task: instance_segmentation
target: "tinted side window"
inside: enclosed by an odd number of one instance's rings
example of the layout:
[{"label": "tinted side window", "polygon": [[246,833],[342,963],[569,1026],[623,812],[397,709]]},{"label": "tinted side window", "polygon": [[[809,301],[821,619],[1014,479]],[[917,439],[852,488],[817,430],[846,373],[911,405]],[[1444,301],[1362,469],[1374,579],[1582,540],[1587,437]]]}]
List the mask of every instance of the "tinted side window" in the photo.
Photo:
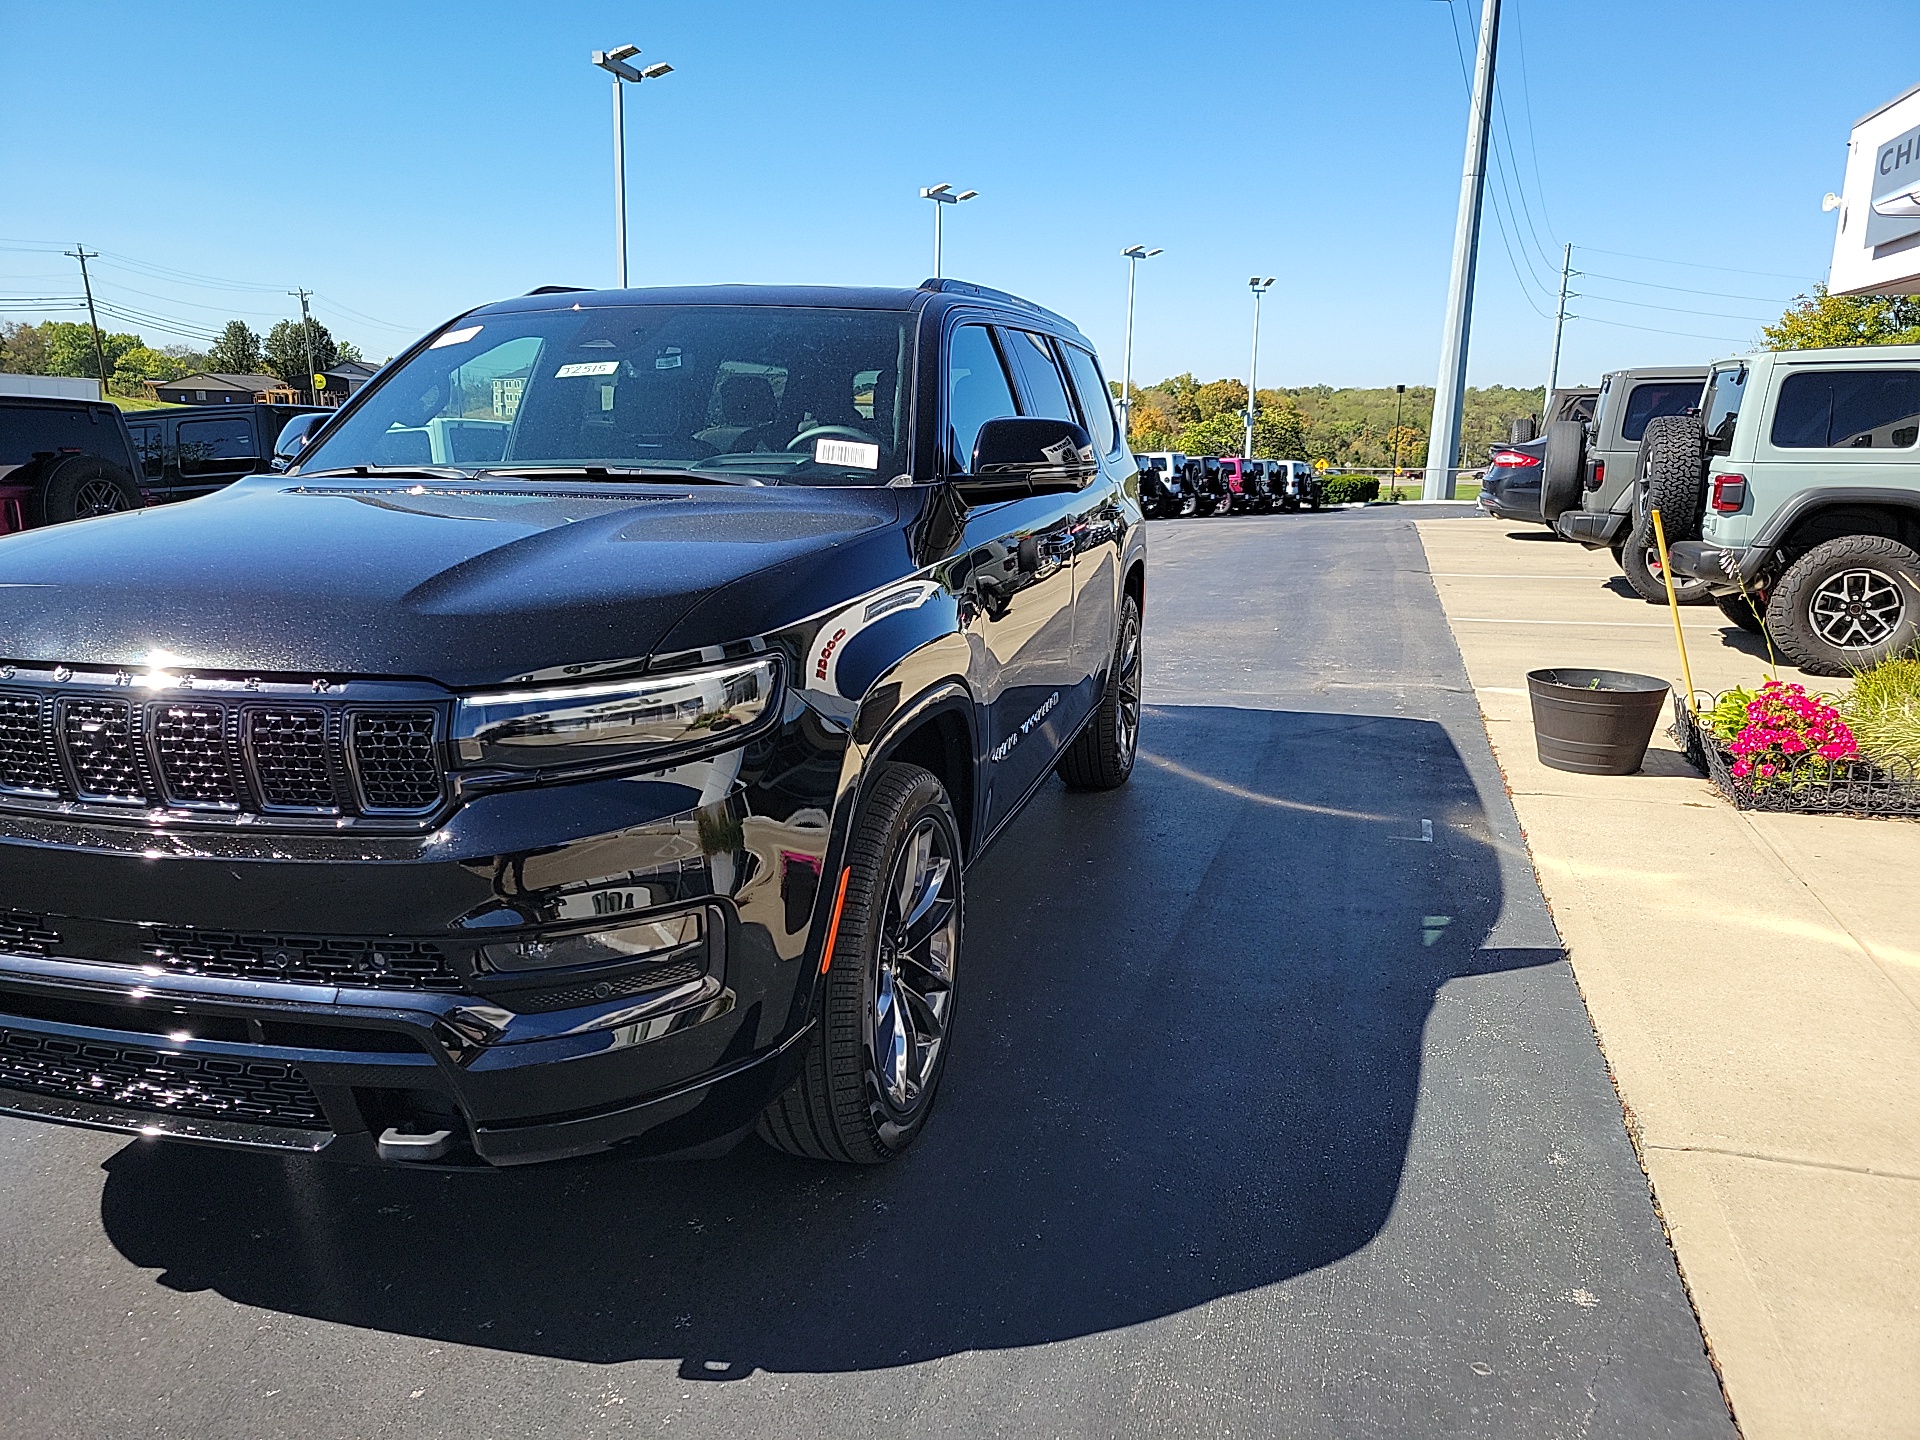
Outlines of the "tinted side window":
[{"label": "tinted side window", "polygon": [[1920,437],[1920,370],[1847,370],[1806,372],[1788,376],[1781,385],[1771,432],[1772,443],[1778,448],[1911,448]]},{"label": "tinted side window", "polygon": [[35,453],[68,450],[102,453],[117,449],[117,439],[106,425],[95,421],[87,411],[77,408],[40,408],[7,406],[0,408],[0,464],[17,465],[28,463]]},{"label": "tinted side window", "polygon": [[970,466],[974,444],[981,426],[990,420],[1017,414],[1009,381],[992,338],[985,326],[967,325],[956,328],[950,340],[947,379],[947,413],[949,448],[954,467],[964,473]]},{"label": "tinted side window", "polygon": [[1711,374],[1703,398],[1704,426],[1707,440],[1722,444],[1730,444],[1736,427],[1747,376],[1746,366],[1715,369]]},{"label": "tinted side window", "polygon": [[1622,426],[1622,439],[1636,443],[1642,439],[1648,423],[1655,418],[1679,415],[1699,401],[1701,387],[1698,381],[1662,381],[1644,383],[1634,387],[1629,396]]},{"label": "tinted side window", "polygon": [[129,430],[141,474],[147,478],[159,478],[163,475],[164,461],[162,445],[162,427],[156,423],[130,424]]},{"label": "tinted side window", "polygon": [[1061,349],[1073,381],[1089,431],[1102,454],[1112,454],[1117,448],[1118,429],[1108,388],[1093,356],[1070,345],[1063,345]]},{"label": "tinted side window", "polygon": [[247,418],[235,418],[180,421],[177,440],[180,470],[184,474],[246,470],[259,458],[252,423]]},{"label": "tinted side window", "polygon": [[1008,330],[1001,332],[1007,339],[1020,376],[1024,415],[1076,422],[1078,418],[1045,337],[1032,332]]}]

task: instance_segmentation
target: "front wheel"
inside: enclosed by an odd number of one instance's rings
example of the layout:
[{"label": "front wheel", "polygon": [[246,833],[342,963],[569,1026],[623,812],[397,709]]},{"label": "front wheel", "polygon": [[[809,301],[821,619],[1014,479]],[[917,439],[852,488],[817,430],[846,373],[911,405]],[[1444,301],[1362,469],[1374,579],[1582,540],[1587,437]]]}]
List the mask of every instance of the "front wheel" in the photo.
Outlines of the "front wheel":
[{"label": "front wheel", "polygon": [[1136,757],[1141,705],[1141,617],[1137,602],[1129,595],[1122,604],[1116,650],[1105,693],[1093,718],[1057,762],[1057,772],[1069,788],[1079,790],[1115,789],[1129,779]]},{"label": "front wheel", "polygon": [[946,1061],[962,932],[963,888],[959,831],[947,793],[936,776],[917,766],[891,762],[880,765],[856,814],[846,849],[844,876],[828,915],[838,917],[825,967],[821,1031],[812,1039],[801,1076],[761,1114],[757,1134],[773,1147],[805,1158],[860,1164],[882,1164],[899,1156],[924,1129]]},{"label": "front wheel", "polygon": [[1764,605],[1744,594],[1737,593],[1729,595],[1716,595],[1713,600],[1725,617],[1743,630],[1756,635],[1763,633],[1763,623]]}]

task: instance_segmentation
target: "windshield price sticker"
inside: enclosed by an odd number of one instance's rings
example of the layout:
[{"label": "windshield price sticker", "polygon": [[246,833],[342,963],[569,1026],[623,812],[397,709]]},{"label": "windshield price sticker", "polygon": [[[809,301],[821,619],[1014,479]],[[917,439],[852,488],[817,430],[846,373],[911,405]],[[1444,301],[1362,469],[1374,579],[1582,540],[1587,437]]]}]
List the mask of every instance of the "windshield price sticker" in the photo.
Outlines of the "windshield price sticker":
[{"label": "windshield price sticker", "polygon": [[480,333],[482,325],[473,325],[444,332],[432,341],[428,348],[435,349],[464,343]]},{"label": "windshield price sticker", "polygon": [[819,463],[871,470],[879,469],[880,447],[876,444],[834,439],[818,439],[814,448],[814,460]]},{"label": "windshield price sticker", "polygon": [[558,368],[554,375],[554,379],[614,375],[619,371],[620,362],[616,360],[611,361],[579,362],[565,364]]}]

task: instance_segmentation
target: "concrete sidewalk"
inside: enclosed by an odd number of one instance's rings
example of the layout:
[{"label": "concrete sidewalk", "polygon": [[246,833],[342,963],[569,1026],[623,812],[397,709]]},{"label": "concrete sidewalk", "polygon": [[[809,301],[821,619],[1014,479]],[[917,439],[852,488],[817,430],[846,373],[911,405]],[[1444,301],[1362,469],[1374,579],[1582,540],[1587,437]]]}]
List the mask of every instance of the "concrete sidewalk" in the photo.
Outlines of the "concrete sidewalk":
[{"label": "concrete sidewalk", "polygon": [[[1420,522],[1430,572],[1474,687],[1546,896],[1566,945],[1735,1415],[1748,1440],[1920,1435],[1920,884],[1920,823],[1736,812],[1681,756],[1661,725],[1641,775],[1595,778],[1546,769],[1536,758],[1525,672],[1552,665],[1615,668],[1680,679],[1669,613],[1633,597],[1610,559],[1503,521]],[[1764,646],[1703,606],[1683,611],[1695,685],[1713,691],[1766,678]],[[1784,669],[1780,678],[1837,688]]]}]

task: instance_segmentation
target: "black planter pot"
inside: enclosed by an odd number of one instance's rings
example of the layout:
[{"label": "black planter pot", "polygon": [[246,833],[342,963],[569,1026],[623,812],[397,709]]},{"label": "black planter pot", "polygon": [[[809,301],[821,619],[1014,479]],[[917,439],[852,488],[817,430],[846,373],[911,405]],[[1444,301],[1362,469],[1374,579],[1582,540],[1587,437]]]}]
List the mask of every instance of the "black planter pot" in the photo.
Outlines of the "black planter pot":
[{"label": "black planter pot", "polygon": [[1669,687],[1662,679],[1626,672],[1578,669],[1549,669],[1530,672],[1527,677],[1536,733],[1537,752],[1542,763],[1553,768],[1586,774],[1623,775],[1639,770]]}]

